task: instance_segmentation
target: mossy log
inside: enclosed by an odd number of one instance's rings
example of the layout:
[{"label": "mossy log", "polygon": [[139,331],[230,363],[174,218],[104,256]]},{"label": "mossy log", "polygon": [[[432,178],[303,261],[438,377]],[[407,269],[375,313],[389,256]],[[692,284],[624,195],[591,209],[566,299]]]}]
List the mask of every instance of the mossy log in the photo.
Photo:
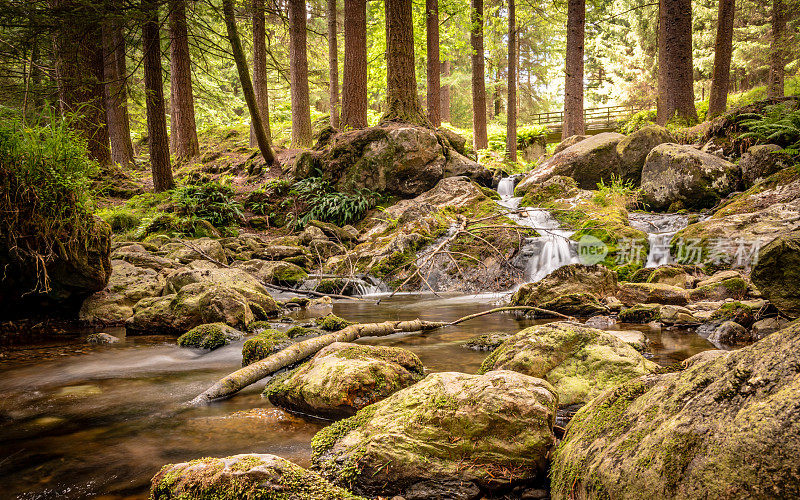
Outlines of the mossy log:
[{"label": "mossy log", "polygon": [[353,324],[333,333],[308,339],[294,344],[261,360],[244,367],[224,377],[189,403],[194,406],[229,397],[246,387],[286,367],[310,357],[325,347],[335,342],[352,342],[360,337],[383,336],[401,332],[429,331],[443,327],[456,325],[468,320],[489,314],[513,310],[531,310],[546,314],[568,318],[558,313],[531,306],[512,306],[497,308],[463,317],[451,322],[436,322],[417,319],[409,321],[389,321],[381,323]]}]

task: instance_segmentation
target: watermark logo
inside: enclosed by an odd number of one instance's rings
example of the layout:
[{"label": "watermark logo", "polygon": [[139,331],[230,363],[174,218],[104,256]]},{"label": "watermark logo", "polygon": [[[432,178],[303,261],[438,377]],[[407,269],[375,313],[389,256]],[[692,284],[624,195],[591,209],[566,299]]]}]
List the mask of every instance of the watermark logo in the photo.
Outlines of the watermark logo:
[{"label": "watermark logo", "polygon": [[590,235],[583,235],[578,242],[578,258],[581,264],[586,265],[594,265],[604,260],[609,251],[607,245],[597,238]]}]

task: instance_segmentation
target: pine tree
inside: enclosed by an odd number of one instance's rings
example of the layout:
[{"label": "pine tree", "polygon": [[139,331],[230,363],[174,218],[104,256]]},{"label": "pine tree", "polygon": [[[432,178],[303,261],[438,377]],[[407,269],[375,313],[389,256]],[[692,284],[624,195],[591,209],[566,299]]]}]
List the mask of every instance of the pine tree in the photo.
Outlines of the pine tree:
[{"label": "pine tree", "polygon": [[439,25],[438,0],[426,0],[426,36],[427,58],[427,106],[428,118],[434,127],[438,127],[441,125],[440,96],[440,88]]},{"label": "pine tree", "polygon": [[386,18],[387,56],[387,111],[382,118],[382,122],[400,122],[421,125],[428,125],[428,121],[423,112],[417,92],[417,85],[414,58],[414,49],[412,7],[411,0],[385,0]]},{"label": "pine tree", "polygon": [[367,126],[367,109],[368,105],[367,92],[367,45],[366,0],[344,0],[344,31],[345,45],[342,93],[342,106],[340,122],[341,126],[353,129],[363,128]]},{"label": "pine tree", "polygon": [[735,11],[735,0],[719,0],[718,22],[716,35],[713,76],[709,100],[708,118],[713,118],[725,112],[727,107],[727,98],[730,82],[730,70],[733,47],[733,34]]},{"label": "pine tree", "polygon": [[171,83],[170,87],[171,149],[177,158],[190,158],[199,154],[199,147],[196,129],[189,48],[186,15],[186,0],[169,0],[169,7],[170,59]]},{"label": "pine tree", "polygon": [[581,135],[585,133],[584,114],[584,51],[585,29],[585,0],[568,0],[567,35],[565,74],[565,85],[564,116],[562,130],[562,139],[575,135]]},{"label": "pine tree", "polygon": [[659,7],[658,60],[659,64],[658,77],[658,90],[657,123],[663,125],[675,117],[687,124],[697,122],[697,116],[694,100],[692,54],[692,43],[691,0],[660,0]]},{"label": "pine tree", "polygon": [[508,89],[507,102],[507,121],[506,144],[506,153],[509,160],[513,162],[517,162],[517,67],[518,63],[517,56],[516,8],[515,4],[515,0],[509,0],[508,7],[508,61],[507,84]]},{"label": "pine tree", "polygon": [[298,148],[311,147],[312,131],[311,125],[308,74],[306,19],[307,14],[305,0],[288,0],[289,9],[290,67],[291,93],[292,127],[291,135],[292,146]]},{"label": "pine tree", "polygon": [[339,124],[339,103],[338,48],[338,41],[337,37],[338,33],[337,22],[337,0],[327,0],[328,49],[329,61],[329,78],[330,122],[332,127],[338,128]]},{"label": "pine tree", "polygon": [[473,127],[473,140],[475,149],[485,149],[488,145],[486,105],[485,70],[484,54],[483,23],[484,12],[483,0],[471,0],[471,29],[470,38],[472,50],[472,97],[473,111],[472,115]]}]

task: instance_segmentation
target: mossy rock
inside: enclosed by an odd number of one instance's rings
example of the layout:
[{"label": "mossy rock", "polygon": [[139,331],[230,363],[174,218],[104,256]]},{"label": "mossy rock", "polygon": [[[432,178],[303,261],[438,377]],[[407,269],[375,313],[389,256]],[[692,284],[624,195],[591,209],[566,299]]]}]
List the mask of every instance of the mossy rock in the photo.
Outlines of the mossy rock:
[{"label": "mossy rock", "polygon": [[289,338],[293,338],[309,336],[315,336],[324,334],[325,332],[318,329],[305,327],[300,325],[296,325],[287,330],[286,334]]},{"label": "mossy rock", "polygon": [[475,498],[483,491],[503,485],[508,488],[546,478],[548,454],[555,441],[552,431],[557,401],[550,385],[545,381],[510,371],[492,371],[482,376],[450,372],[432,374],[416,384],[361,410],[353,416],[323,429],[312,440],[312,463],[323,476],[365,495],[389,497],[396,494],[411,497],[415,488],[424,484],[427,498]]},{"label": "mossy rock", "polygon": [[610,312],[609,308],[598,301],[595,295],[588,293],[575,293],[562,295],[552,300],[542,303],[541,308],[544,309],[575,317],[589,317],[606,314]]},{"label": "mossy rock", "polygon": [[255,336],[245,341],[242,347],[242,366],[246,366],[255,362],[263,359],[289,345],[288,339],[286,333],[272,329],[262,331]]},{"label": "mossy rock", "polygon": [[[716,301],[728,299],[734,299],[738,300],[744,298],[747,293],[748,285],[746,281],[740,276],[735,276],[715,281],[708,280],[699,282],[696,288],[689,291],[689,299],[692,301]],[[728,271],[732,273],[736,272]]]},{"label": "mossy rock", "polygon": [[315,318],[315,322],[319,327],[321,329],[330,332],[338,331],[356,323],[342,319],[332,313],[320,318]]},{"label": "mossy rock", "polygon": [[780,236],[767,245],[761,250],[758,263],[753,269],[751,276],[753,282],[782,313],[791,318],[800,317],[800,231],[795,231]]},{"label": "mossy rock", "polygon": [[523,196],[519,206],[524,206],[539,207],[555,200],[570,198],[576,195],[579,191],[577,183],[573,178],[561,176],[555,176],[540,184],[523,184],[515,188],[515,196]]},{"label": "mossy rock", "polygon": [[800,403],[800,324],[796,323],[747,347],[727,353],[718,351],[688,364],[685,370],[633,380],[600,394],[573,417],[555,454],[551,469],[551,494],[554,499],[582,498],[679,499],[712,498],[795,498],[800,496],[797,461],[791,458],[800,455],[800,421],[796,418]]},{"label": "mossy rock", "polygon": [[264,393],[274,405],[293,411],[325,418],[341,418],[351,416],[359,410],[419,381],[423,375],[423,365],[416,355],[402,348],[363,345],[336,342],[322,349],[310,360],[284,377],[273,379],[265,389]]},{"label": "mossy rock", "polygon": [[607,388],[655,371],[658,365],[646,359],[632,347],[615,336],[594,328],[589,328],[577,323],[557,322],[526,329],[512,336],[484,360],[479,371],[483,373],[498,369],[506,369],[545,379],[553,385],[559,397],[559,405],[563,406],[586,402]]},{"label": "mossy rock", "polygon": [[571,264],[557,269],[543,279],[535,283],[524,284],[511,297],[510,305],[521,305],[542,307],[546,304],[556,300],[560,297],[581,294],[585,294],[593,297],[595,301],[614,294],[617,290],[616,276],[608,269],[602,265],[586,266],[579,264]]},{"label": "mossy rock", "polygon": [[658,321],[660,318],[660,304],[637,304],[633,306],[620,311],[618,318],[620,322],[629,323],[648,323],[654,321]]},{"label": "mossy rock", "polygon": [[165,465],[151,480],[150,499],[155,500],[198,500],[203,499],[226,500],[248,499],[255,500],[366,500],[328,482],[316,474],[277,456],[265,454],[245,454],[221,458],[202,458],[188,462]]},{"label": "mossy rock", "polygon": [[192,347],[213,350],[228,344],[233,340],[237,340],[243,337],[243,333],[223,323],[202,324],[181,335],[177,340],[177,344],[182,347]]},{"label": "mossy rock", "polygon": [[479,351],[493,351],[498,347],[514,333],[506,332],[492,332],[494,333],[489,333],[473,338],[463,343],[462,346],[469,349]]},{"label": "mossy rock", "polygon": [[711,320],[733,321],[747,328],[753,325],[755,320],[753,308],[747,305],[737,301],[723,304],[711,315]]},{"label": "mossy rock", "polygon": [[618,292],[616,296],[624,304],[629,306],[642,303],[651,303],[677,305],[686,305],[690,299],[686,289],[661,283],[620,283]]}]

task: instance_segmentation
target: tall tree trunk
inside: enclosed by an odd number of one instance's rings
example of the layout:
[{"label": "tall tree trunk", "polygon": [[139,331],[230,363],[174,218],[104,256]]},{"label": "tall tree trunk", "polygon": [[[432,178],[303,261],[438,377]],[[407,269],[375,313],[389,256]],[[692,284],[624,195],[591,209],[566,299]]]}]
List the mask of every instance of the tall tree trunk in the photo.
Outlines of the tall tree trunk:
[{"label": "tall tree trunk", "polygon": [[130,164],[133,160],[134,153],[130,133],[130,125],[127,104],[127,84],[126,51],[121,22],[117,17],[110,17],[103,26],[105,100],[112,159],[115,163],[125,166]]},{"label": "tall tree trunk", "polygon": [[174,126],[171,131],[172,135],[173,151],[178,158],[190,158],[199,154],[199,149],[195,119],[187,25],[186,20],[186,0],[170,0],[169,27],[171,41],[170,45],[171,91],[170,108]]},{"label": "tall tree trunk", "polygon": [[234,9],[233,0],[223,0],[222,5],[227,34],[239,76],[243,94],[251,117],[251,125],[255,133],[259,149],[267,165],[272,165],[275,161],[275,156],[271,146],[269,137],[266,132],[258,106],[246,59],[237,30]]},{"label": "tall tree trunk", "polygon": [[344,27],[345,47],[343,75],[341,125],[345,127],[355,129],[367,127],[367,73],[366,0],[344,0]]},{"label": "tall tree trunk", "polygon": [[718,116],[725,112],[727,108],[727,99],[730,83],[730,70],[733,46],[732,48],[735,8],[735,0],[719,0],[718,22],[715,46],[714,67],[709,100],[708,119]]},{"label": "tall tree trunk", "polygon": [[[266,135],[271,136],[269,113],[267,67],[266,29],[265,24],[265,0],[253,0],[252,5],[253,54],[253,83],[256,102]],[[255,128],[251,122],[250,133],[250,147],[258,145]]]},{"label": "tall tree trunk", "polygon": [[432,126],[437,128],[441,125],[440,94],[440,87],[439,26],[438,0],[426,0],[426,31],[427,61],[427,105],[428,117]]},{"label": "tall tree trunk", "polygon": [[337,0],[327,0],[328,47],[329,63],[329,81],[330,109],[330,122],[332,127],[339,128],[339,103],[338,48],[337,9]]},{"label": "tall tree trunk", "polygon": [[767,96],[772,98],[784,96],[784,82],[786,59],[786,53],[788,41],[786,35],[787,20],[786,17],[786,5],[784,0],[773,0],[772,25],[772,38],[770,50],[770,63],[767,90]]},{"label": "tall tree trunk", "polygon": [[484,49],[483,30],[483,19],[484,15],[483,0],[471,0],[471,30],[470,37],[472,52],[472,70],[473,138],[475,150],[488,148],[487,126]]},{"label": "tall tree trunk", "polygon": [[515,0],[509,0],[508,5],[508,71],[507,122],[506,147],[508,159],[513,162],[517,162],[517,64],[518,66],[516,37],[516,13]]},{"label": "tall tree trunk", "polygon": [[[441,121],[449,124],[451,120],[450,107],[450,84],[445,84],[440,86],[440,109]],[[441,64],[442,74],[445,78],[449,77],[451,73],[451,62],[448,59]]]},{"label": "tall tree trunk", "polygon": [[659,0],[658,66],[658,90],[657,123],[663,125],[674,118],[689,124],[697,121],[696,109],[694,105],[692,47],[691,0]]},{"label": "tall tree trunk", "polygon": [[76,120],[73,125],[87,139],[89,156],[103,166],[110,165],[111,159],[104,96],[104,68],[101,19],[96,19],[96,12],[92,9],[85,8],[82,3],[71,0],[52,0],[54,18],[58,21],[58,30],[54,37],[54,49],[60,106],[62,113],[73,114]]},{"label": "tall tree trunk", "polygon": [[142,0],[142,8],[146,17],[142,29],[142,40],[144,55],[144,62],[145,98],[147,114],[148,141],[154,189],[157,193],[174,188],[174,184],[170,161],[162,76],[158,6],[157,0]]},{"label": "tall tree trunk", "polygon": [[292,127],[291,136],[292,146],[298,148],[311,147],[312,133],[310,113],[307,50],[306,19],[306,5],[305,0],[288,0],[289,13],[290,49],[291,108],[292,114]]},{"label": "tall tree trunk", "polygon": [[562,129],[562,140],[573,135],[581,135],[585,133],[584,114],[584,50],[585,28],[585,0],[568,0],[567,38],[565,75],[565,88],[564,117]]},{"label": "tall tree trunk", "polygon": [[423,112],[417,91],[417,83],[415,70],[412,7],[412,0],[385,0],[387,51],[387,110],[382,118],[382,122],[401,122],[422,125],[428,125],[428,121]]}]

